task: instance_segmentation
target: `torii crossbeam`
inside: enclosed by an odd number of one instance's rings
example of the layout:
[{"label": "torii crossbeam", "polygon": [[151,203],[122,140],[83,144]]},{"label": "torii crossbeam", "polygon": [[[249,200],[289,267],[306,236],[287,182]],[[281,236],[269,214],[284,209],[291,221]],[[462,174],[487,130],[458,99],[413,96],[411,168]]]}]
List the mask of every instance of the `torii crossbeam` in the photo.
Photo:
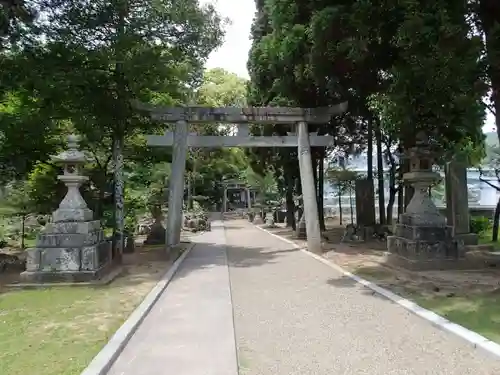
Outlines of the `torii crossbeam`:
[{"label": "torii crossbeam", "polygon": [[[174,132],[168,132],[163,135],[147,135],[147,141],[150,146],[164,147],[173,146],[173,154],[172,169],[169,188],[169,206],[167,220],[166,242],[168,246],[176,246],[180,241],[180,236],[182,225],[182,205],[183,199],[185,166],[188,147],[298,147],[299,164],[305,213],[308,249],[313,252],[321,252],[321,235],[319,226],[317,205],[310,151],[310,146],[333,147],[334,139],[330,136],[319,136],[315,133],[309,134],[308,129],[308,123],[317,124],[326,124],[335,116],[339,115],[347,110],[347,102],[333,106],[320,108],[260,107],[240,108],[231,107],[217,108],[193,107],[160,107],[139,103],[134,104],[136,108],[149,113],[152,119],[167,123],[176,123]],[[201,136],[194,134],[189,134],[189,123],[221,123],[238,125],[238,134],[234,136]],[[296,125],[297,133],[289,132],[287,136],[253,136],[249,134],[249,123],[258,124],[289,124]]]}]

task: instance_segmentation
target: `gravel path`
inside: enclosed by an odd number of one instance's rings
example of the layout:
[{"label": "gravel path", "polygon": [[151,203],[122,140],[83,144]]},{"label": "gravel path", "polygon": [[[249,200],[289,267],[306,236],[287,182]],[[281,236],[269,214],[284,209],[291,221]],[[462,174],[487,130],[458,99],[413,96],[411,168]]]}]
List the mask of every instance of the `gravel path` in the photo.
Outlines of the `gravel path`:
[{"label": "gravel path", "polygon": [[244,220],[225,221],[235,326],[240,370],[240,375],[335,375],[344,374],[396,375],[415,374],[491,375],[500,374],[500,361],[452,335],[439,330],[424,320],[411,314],[399,306],[377,296],[327,266],[278,239],[259,230]]}]

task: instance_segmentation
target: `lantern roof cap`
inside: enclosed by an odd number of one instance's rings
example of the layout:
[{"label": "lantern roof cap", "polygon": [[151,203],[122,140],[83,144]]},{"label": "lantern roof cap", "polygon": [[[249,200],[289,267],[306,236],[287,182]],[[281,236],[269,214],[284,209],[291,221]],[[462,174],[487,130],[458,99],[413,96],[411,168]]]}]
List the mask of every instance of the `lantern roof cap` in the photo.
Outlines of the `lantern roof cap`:
[{"label": "lantern roof cap", "polygon": [[72,134],[67,137],[67,150],[66,150],[51,158],[55,163],[64,164],[82,164],[86,162],[87,158],[83,152],[79,150],[79,146],[80,138],[78,135]]}]

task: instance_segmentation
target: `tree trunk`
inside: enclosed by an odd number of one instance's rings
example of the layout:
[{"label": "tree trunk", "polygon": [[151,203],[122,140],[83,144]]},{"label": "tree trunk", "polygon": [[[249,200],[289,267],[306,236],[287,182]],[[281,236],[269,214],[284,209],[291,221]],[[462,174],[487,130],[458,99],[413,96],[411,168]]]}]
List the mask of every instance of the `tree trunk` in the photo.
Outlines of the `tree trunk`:
[{"label": "tree trunk", "polygon": [[490,79],[492,92],[491,100],[493,104],[496,128],[498,138],[500,141],[500,28],[500,2],[497,0],[480,0],[478,12],[485,38],[486,52],[488,64],[488,74]]},{"label": "tree trunk", "polygon": [[[404,164],[403,164],[400,159],[399,163],[398,184],[398,220],[400,215],[404,213],[404,192],[403,175],[405,171],[404,168]],[[403,151],[403,147],[401,143],[399,143],[398,147],[398,151],[399,155],[401,155]],[[395,167],[394,165],[391,167]]]},{"label": "tree trunk", "polygon": [[492,241],[494,242],[498,242],[498,238],[500,213],[500,199],[499,197],[495,210],[493,223],[492,234]]},{"label": "tree trunk", "polygon": [[349,196],[350,210],[350,214],[351,224],[354,224],[354,218],[353,201],[353,196],[352,198],[353,193],[352,188],[349,188]]},{"label": "tree trunk", "polygon": [[[301,196],[302,194],[302,186],[301,184],[300,171],[299,174],[298,178],[295,179],[295,191],[297,196]],[[298,206],[295,207],[294,217],[295,217],[295,213],[299,214],[300,212],[300,207]],[[300,215],[297,215],[297,219],[295,222],[297,223],[301,219]],[[300,205],[300,200],[299,203]],[[302,205],[303,207],[303,202]]]},{"label": "tree trunk", "polygon": [[318,172],[319,154],[317,148],[314,153],[313,151],[312,154],[312,161],[313,173],[315,190],[317,207],[318,213],[318,221],[322,222],[321,221],[322,202],[319,197],[319,177]]},{"label": "tree trunk", "polygon": [[114,259],[120,260],[123,252],[124,221],[124,192],[123,169],[123,137],[116,137],[113,143],[113,153],[114,175],[114,215],[113,242],[113,247],[112,254]]},{"label": "tree trunk", "polygon": [[396,179],[395,174],[394,167],[392,167],[390,172],[389,181],[389,199],[387,207],[386,223],[389,225],[392,225],[393,217],[393,206],[395,202],[396,195],[398,191],[396,187]]},{"label": "tree trunk", "polygon": [[367,179],[372,180],[373,180],[373,116],[369,115],[368,119],[367,140]]},{"label": "tree trunk", "polygon": [[342,203],[342,199],[340,187],[336,188],[339,190],[337,192],[338,196],[339,214],[339,219],[340,225],[343,225],[343,220]]},{"label": "tree trunk", "polygon": [[[123,117],[123,113],[118,113],[115,119],[116,123],[114,125],[116,128],[113,135],[113,155],[114,177],[114,217],[115,221],[113,231],[113,243],[112,258],[117,261],[121,262],[123,252],[124,240],[124,185],[123,164],[124,164],[123,153],[126,121],[129,119]],[[115,54],[114,58],[116,59],[114,75],[116,86],[117,100],[120,110],[128,107],[128,100],[122,97],[127,88],[124,73],[123,62],[126,51],[124,44],[126,23],[126,19],[128,12],[128,1],[124,0],[119,4],[117,26],[116,39],[114,44]]]},{"label": "tree trunk", "polygon": [[193,202],[192,185],[193,187],[192,180],[192,175],[188,173],[187,176],[187,191],[188,195],[187,199],[188,205],[188,210],[192,211],[193,209]]},{"label": "tree trunk", "polygon": [[[313,175],[313,177],[315,189],[316,198],[318,197],[318,167],[317,169],[318,163],[318,156],[317,152],[312,152],[311,155]],[[318,199],[316,199],[317,204],[318,204]]]},{"label": "tree trunk", "polygon": [[25,248],[25,226],[26,216],[27,216],[24,212],[22,215],[22,220],[21,237],[21,250],[24,250]]},{"label": "tree trunk", "polygon": [[286,186],[286,194],[285,198],[286,202],[286,207],[287,227],[291,227],[294,231],[296,230],[295,211],[295,205],[293,196],[294,186],[294,180],[290,173],[285,172]]},{"label": "tree trunk", "polygon": [[380,126],[380,121],[377,121],[377,123],[375,131],[375,135],[377,147],[377,167],[378,189],[378,194],[379,216],[379,220],[380,224],[385,224],[386,220],[385,211],[385,197],[384,178],[383,161],[382,138]]},{"label": "tree trunk", "polygon": [[320,158],[318,162],[318,187],[317,191],[318,191],[317,197],[318,203],[318,210],[320,230],[325,231],[326,229],[324,213],[324,162],[325,150],[323,149],[320,154]]},{"label": "tree trunk", "polygon": [[92,176],[92,181],[96,187],[97,191],[97,197],[93,195],[92,203],[92,207],[94,212],[95,217],[99,218],[103,218],[103,213],[104,201],[110,185],[109,186],[110,181],[108,180],[107,169],[108,165],[106,162],[106,166],[99,166],[99,170]]},{"label": "tree trunk", "polygon": [[95,214],[96,212],[96,217],[101,218],[102,218],[104,213],[103,204],[106,195],[106,191],[105,184],[103,184],[97,189],[99,189],[98,196],[98,201],[96,205],[96,209]]}]

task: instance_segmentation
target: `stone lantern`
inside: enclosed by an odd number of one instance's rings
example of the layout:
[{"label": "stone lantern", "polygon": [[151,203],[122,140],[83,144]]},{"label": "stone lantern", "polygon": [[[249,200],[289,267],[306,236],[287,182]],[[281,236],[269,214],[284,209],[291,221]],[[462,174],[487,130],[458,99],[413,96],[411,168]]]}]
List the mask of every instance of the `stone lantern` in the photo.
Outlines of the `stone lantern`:
[{"label": "stone lantern", "polygon": [[57,282],[79,282],[96,280],[102,277],[111,266],[111,243],[105,240],[100,220],[93,220],[93,213],[88,207],[79,190],[80,186],[89,179],[82,172],[86,157],[78,148],[79,137],[72,135],[68,138],[68,149],[51,159],[55,162],[63,166],[64,172],[58,178],[67,186],[67,193],[52,215],[53,221],[47,225],[37,238],[36,247],[27,250],[26,272],[21,273],[21,278],[25,281],[38,283]]},{"label": "stone lantern", "polygon": [[464,254],[459,253],[457,246],[452,237],[452,228],[447,226],[446,219],[439,211],[429,195],[429,190],[432,185],[441,179],[440,175],[432,170],[435,155],[431,150],[427,138],[421,132],[417,137],[416,146],[408,150],[405,156],[410,159],[410,171],[403,175],[403,180],[414,188],[414,194],[407,207],[405,213],[400,216],[399,222],[395,227],[395,236],[389,236],[387,242],[389,263],[413,269],[439,269],[451,265],[453,261],[463,258]]},{"label": "stone lantern", "polygon": [[83,175],[83,166],[87,160],[85,154],[78,149],[79,138],[73,134],[68,137],[68,150],[64,151],[57,156],[51,157],[54,163],[62,165],[64,169],[63,175],[59,175],[58,179],[66,185],[67,189],[66,195],[60,204],[58,209],[53,214],[53,222],[79,221],[89,221],[93,219],[93,213],[88,207],[80,192],[79,188],[84,182],[88,181],[88,177]]},{"label": "stone lantern", "polygon": [[411,216],[413,225],[434,225],[442,227],[446,226],[446,219],[438,210],[429,194],[429,190],[432,185],[441,180],[440,174],[432,170],[435,155],[430,149],[428,141],[422,133],[418,135],[416,146],[408,150],[407,156],[410,161],[410,171],[403,175],[403,180],[414,188],[414,194],[406,209],[406,214]]}]

